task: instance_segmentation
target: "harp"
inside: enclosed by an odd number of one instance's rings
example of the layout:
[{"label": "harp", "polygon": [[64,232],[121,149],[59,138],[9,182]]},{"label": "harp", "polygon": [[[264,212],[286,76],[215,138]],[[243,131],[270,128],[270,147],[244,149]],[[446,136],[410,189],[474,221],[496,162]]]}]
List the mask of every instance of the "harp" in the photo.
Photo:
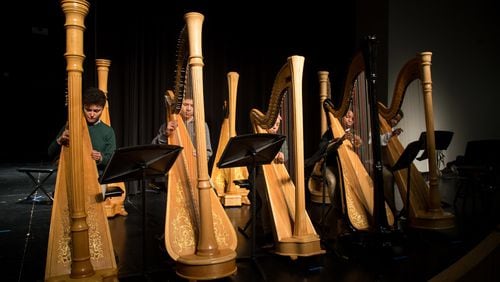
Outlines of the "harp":
[{"label": "harp", "polygon": [[83,278],[89,279],[93,276],[96,280],[111,281],[117,281],[117,268],[108,223],[102,202],[96,202],[96,196],[102,193],[98,179],[98,174],[95,162],[91,157],[91,143],[85,120],[83,116],[81,100],[82,89],[82,64],[84,59],[83,46],[84,19],[89,9],[89,2],[82,0],[62,0],[61,5],[66,17],[65,27],[66,31],[67,49],[65,55],[67,61],[68,83],[68,101],[70,140],[70,146],[62,149],[59,162],[49,233],[45,274],[45,281],[58,281]]},{"label": "harp", "polygon": [[[248,179],[248,172],[246,167],[219,168],[215,165],[213,165],[211,176],[217,193],[221,199],[224,206],[240,206],[243,204],[250,204],[248,197],[249,190],[244,188],[239,187],[232,181],[239,180]],[[226,116],[223,121],[220,134],[219,141],[214,164],[217,164],[230,138],[236,136],[236,108],[237,88],[239,76],[238,72],[229,72],[227,75],[228,80],[229,98],[229,105],[225,104]]]},{"label": "harp", "polygon": [[[330,196],[331,192],[323,189],[325,189],[323,176],[327,177],[331,176],[326,171],[324,176],[322,170],[322,169],[322,162],[318,160],[315,164],[311,173],[311,176],[308,180],[308,187],[311,199],[312,202],[330,204]],[[320,84],[320,89],[319,93],[321,122],[321,137],[327,130],[327,115],[325,111],[323,106],[324,102],[327,98],[331,98],[330,88],[328,76],[329,76],[329,71],[319,71],[318,76]],[[331,179],[327,182],[332,184],[337,181]]]},{"label": "harp", "polygon": [[[184,86],[177,84],[175,88],[175,93],[168,91],[170,101],[175,101],[171,107],[167,107],[167,118],[178,121],[178,128],[168,137],[169,144],[178,145],[184,148],[168,173],[168,181],[165,232],[165,246],[171,258],[176,261],[177,266],[176,270],[178,275],[184,278],[193,280],[206,279],[214,279],[228,276],[236,271],[236,254],[237,238],[234,228],[210,184],[206,154],[203,84],[201,36],[204,15],[193,12],[185,14],[186,25],[181,34],[179,44],[178,63],[187,59],[187,67],[178,66],[176,73],[176,82],[183,82],[183,74],[187,80]],[[196,157],[194,157],[194,148],[182,118],[178,115],[184,92],[192,93],[195,111],[195,126],[196,136],[204,136],[196,141]],[[183,48],[188,42],[189,50]],[[189,53],[183,55],[184,50]]]},{"label": "harp", "polygon": [[290,151],[295,155],[294,162],[291,166],[294,170],[296,177],[295,185],[284,164],[273,163],[261,166],[265,179],[272,218],[274,224],[275,250],[277,254],[294,258],[301,256],[311,256],[326,253],[321,249],[319,235],[317,234],[305,209],[304,172],[302,112],[302,77],[304,57],[300,56],[290,56],[275,78],[267,113],[263,113],[257,109],[251,109],[250,117],[255,133],[264,133],[266,129],[271,128],[276,121],[285,93],[291,96],[293,113],[290,115],[294,130],[291,143],[293,147]]},{"label": "harp", "polygon": [[[420,79],[423,91],[424,106],[426,130],[426,148],[428,152],[429,178],[429,184],[428,184],[412,163],[410,179],[410,201],[409,205],[405,202],[405,207],[409,207],[409,223],[411,227],[426,229],[445,229],[454,227],[454,216],[450,213],[443,211],[441,207],[441,201],[438,184],[438,171],[436,159],[436,151],[434,135],[434,119],[432,99],[431,60],[432,52],[422,52],[407,62],[400,71],[398,75],[391,103],[389,108],[379,102],[379,117],[381,128],[381,132],[389,132],[391,128],[389,121],[396,115],[402,106],[407,88],[411,82]],[[395,164],[404,150],[404,148],[398,138],[392,137],[388,143],[385,156],[392,167]],[[407,180],[408,175],[406,170],[398,170],[394,175],[399,191],[405,201],[408,189]]]},{"label": "harp", "polygon": [[[338,156],[337,165],[339,169],[338,175],[343,179],[337,181],[340,187],[342,209],[345,221],[351,229],[361,231],[368,231],[377,228],[377,223],[374,192],[375,186],[369,168],[358,153],[359,151],[353,146],[352,142],[344,141],[337,149]],[[357,99],[367,95],[359,91],[364,89],[364,76],[365,66],[363,53],[359,52],[355,56],[351,62],[347,74],[341,99],[338,107],[336,107],[331,99],[325,99],[324,104],[332,131],[334,138],[339,138],[345,135],[345,131],[339,119],[343,117],[350,108],[353,100],[364,103],[363,110],[369,110],[368,100]],[[384,201],[385,220],[390,225],[394,225],[394,217],[389,207]],[[319,81],[324,84],[320,89],[326,90],[328,86],[328,79]],[[367,146],[369,142],[365,140],[363,146]],[[370,135],[366,133],[362,135]]]},{"label": "harp", "polygon": [[[108,190],[111,188],[115,187],[121,190],[121,196],[116,196],[108,197],[105,201],[105,208],[106,214],[108,218],[113,217],[116,215],[120,215],[125,216],[129,214],[125,211],[124,203],[126,195],[125,182],[118,182],[114,183],[107,184],[106,189]],[[98,88],[103,91],[108,98],[108,91],[107,87],[109,68],[111,64],[111,60],[101,59],[96,59],[96,63],[98,79]],[[109,101],[107,101],[103,110],[101,117],[101,121],[111,126],[110,116],[109,109]]]}]

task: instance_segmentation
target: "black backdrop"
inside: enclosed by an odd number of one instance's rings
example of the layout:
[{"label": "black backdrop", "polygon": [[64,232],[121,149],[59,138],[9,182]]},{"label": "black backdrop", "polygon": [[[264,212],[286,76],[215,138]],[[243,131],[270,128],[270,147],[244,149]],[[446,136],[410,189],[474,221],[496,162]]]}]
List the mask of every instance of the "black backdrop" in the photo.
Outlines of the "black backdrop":
[{"label": "black backdrop", "polygon": [[[111,121],[117,135],[118,147],[150,143],[164,119],[163,93],[172,87],[176,43],[179,31],[184,24],[183,16],[186,11],[196,11],[206,15],[203,27],[204,87],[206,120],[211,130],[212,148],[216,150],[223,116],[222,105],[228,94],[226,73],[233,70],[239,73],[236,129],[238,134],[251,133],[249,117],[251,107],[266,111],[274,78],[288,56],[301,55],[305,57],[303,99],[305,150],[306,157],[316,150],[320,135],[319,96],[318,70],[329,70],[334,94],[342,88],[344,73],[359,43],[356,33],[356,6],[349,1],[330,3],[328,7],[308,1],[298,5],[279,1],[269,8],[266,2],[252,1],[233,2],[207,1],[140,1],[136,2],[95,0],[90,2],[91,6],[85,22],[86,26],[84,45],[85,54],[83,88],[97,84],[95,69],[95,58],[111,59],[108,89],[109,93]],[[30,80],[30,93],[13,94],[16,103],[26,105],[16,111],[30,116],[24,124],[18,117],[6,127],[15,136],[2,151],[2,161],[46,161],[46,148],[66,120],[67,112],[65,105],[65,42],[64,15],[58,1],[43,0],[30,4],[32,29],[29,76],[11,61],[11,76],[3,79],[4,92],[19,93],[19,86]]]}]

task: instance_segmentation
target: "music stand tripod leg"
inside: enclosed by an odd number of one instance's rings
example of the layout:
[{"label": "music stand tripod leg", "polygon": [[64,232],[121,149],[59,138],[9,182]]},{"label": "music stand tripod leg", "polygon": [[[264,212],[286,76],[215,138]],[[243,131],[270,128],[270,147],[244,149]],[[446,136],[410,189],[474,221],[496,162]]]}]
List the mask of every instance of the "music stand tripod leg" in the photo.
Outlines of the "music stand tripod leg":
[{"label": "music stand tripod leg", "polygon": [[[247,234],[246,235],[246,231],[252,222],[253,218],[250,218],[247,222],[243,228],[239,227],[238,228],[238,229],[243,236],[248,239],[251,237]],[[253,200],[253,197],[252,198]]]},{"label": "music stand tripod leg", "polygon": [[325,154],[322,158],[322,165],[321,169],[322,177],[322,186],[323,184],[322,191],[322,197],[321,218],[320,222],[321,228],[321,232],[323,236],[320,237],[325,237],[325,227],[326,215],[325,211],[326,205],[326,190],[327,186],[326,173],[326,156]]},{"label": "music stand tripod leg", "polygon": [[254,221],[253,210],[255,209],[256,205],[255,187],[254,186],[255,178],[252,182],[252,178],[256,171],[253,167],[249,169],[251,173],[251,174],[248,180],[250,182],[248,183],[252,194],[251,195],[253,204],[251,207],[252,211],[252,215],[248,220],[244,226],[243,228],[239,227],[238,226],[238,230],[245,238],[250,239],[250,237],[246,232],[247,230],[253,222]]},{"label": "music stand tripod leg", "polygon": [[[257,260],[256,251],[256,218],[257,214],[256,201],[257,200],[255,182],[256,184],[256,176],[257,168],[256,170],[255,160],[254,163],[252,166],[252,186],[254,186],[252,197],[252,201],[256,204],[252,207],[252,228],[251,249],[251,258],[252,262],[256,267],[257,268],[259,273],[265,282],[267,280],[266,276],[262,268],[259,264]],[[255,155],[254,158],[255,159]]]},{"label": "music stand tripod leg", "polygon": [[407,186],[406,201],[402,211],[401,211],[399,217],[398,215],[398,220],[402,218],[406,223],[408,223],[410,214],[410,206],[411,178],[411,162],[410,164],[407,168]]},{"label": "music stand tripod leg", "polygon": [[147,231],[146,218],[146,179],[165,175],[174,163],[182,148],[180,146],[164,144],[153,144],[149,145],[143,145],[120,148],[115,150],[103,173],[100,177],[99,182],[103,184],[125,181],[135,180],[139,181],[140,188],[142,199],[142,276],[146,278],[146,237]]},{"label": "music stand tripod leg", "polygon": [[[262,268],[257,261],[256,248],[256,223],[257,209],[256,205],[257,201],[256,189],[255,185],[256,181],[256,174],[257,170],[255,164],[252,164],[250,169],[251,173],[249,179],[250,185],[252,196],[251,194],[253,204],[251,208],[252,210],[251,214],[251,218],[247,222],[244,228],[237,227],[238,229],[247,239],[250,238],[251,249],[250,250],[250,257],[242,258],[243,259],[250,259],[252,264],[257,268],[258,272],[264,281],[268,280]],[[246,231],[251,224],[252,230],[250,235],[246,234]]]},{"label": "music stand tripod leg", "polygon": [[253,188],[252,201],[254,201],[254,205],[252,207],[252,231],[251,253],[250,257],[253,263],[257,268],[263,279],[266,280],[264,273],[261,268],[256,259],[255,249],[256,225],[256,189],[255,185],[256,179],[257,165],[270,164],[274,159],[274,158],[279,151],[285,139],[285,136],[273,134],[250,134],[232,137],[229,141],[217,165],[220,168],[244,166],[251,167],[252,175],[251,179]]},{"label": "music stand tripod leg", "polygon": [[406,208],[405,212],[406,218],[406,220],[409,220],[410,212],[410,197],[411,179],[410,181],[411,175],[411,162],[407,169],[408,176],[407,177],[407,193]]}]

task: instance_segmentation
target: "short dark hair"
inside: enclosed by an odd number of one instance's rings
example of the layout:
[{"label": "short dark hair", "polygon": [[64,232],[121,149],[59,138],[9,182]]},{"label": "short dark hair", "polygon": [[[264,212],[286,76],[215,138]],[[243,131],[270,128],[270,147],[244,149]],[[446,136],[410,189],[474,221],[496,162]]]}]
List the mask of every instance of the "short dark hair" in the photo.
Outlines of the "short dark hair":
[{"label": "short dark hair", "polygon": [[90,87],[85,90],[82,95],[82,102],[83,106],[86,105],[97,105],[103,107],[105,106],[107,99],[105,93],[101,90],[95,87]]}]

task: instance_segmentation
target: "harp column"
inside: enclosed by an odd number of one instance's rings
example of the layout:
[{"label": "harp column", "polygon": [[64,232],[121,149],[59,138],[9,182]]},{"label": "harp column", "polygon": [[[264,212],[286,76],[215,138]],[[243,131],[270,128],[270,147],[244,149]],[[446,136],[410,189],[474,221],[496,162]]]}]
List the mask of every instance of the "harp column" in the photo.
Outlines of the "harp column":
[{"label": "harp column", "polygon": [[327,130],[327,118],[326,113],[323,106],[324,101],[329,97],[328,88],[329,90],[329,72],[327,71],[320,71],[319,70],[318,75],[320,86],[320,94],[319,92],[320,100],[320,104],[321,126],[321,137]]},{"label": "harp column", "polygon": [[82,84],[83,62],[85,57],[83,51],[83,36],[85,28],[84,20],[89,10],[89,3],[84,0],[63,0],[61,4],[66,17],[65,25],[66,33],[66,50],[65,57],[67,62],[68,84],[68,101],[70,141],[69,149],[70,155],[71,174],[68,178],[68,202],[72,220],[71,223],[72,260],[70,277],[75,279],[93,276],[95,272],[90,260],[89,239],[88,226],[86,221],[87,217],[85,209],[85,194],[83,168],[83,141],[82,122],[83,118],[82,107]]},{"label": "harp column", "polygon": [[215,238],[213,218],[210,195],[211,187],[208,171],[205,136],[205,123],[203,87],[203,64],[201,31],[204,18],[202,14],[194,12],[190,12],[184,16],[188,30],[190,55],[189,59],[189,63],[192,85],[194,108],[195,131],[197,138],[196,146],[197,158],[200,225],[196,253],[179,257],[178,264],[177,274],[183,277],[191,280],[208,279],[214,279],[228,276],[236,271],[236,252],[230,249],[219,249]]},{"label": "harp column", "polygon": [[294,169],[297,181],[296,186],[295,211],[295,222],[293,231],[293,235],[299,237],[311,235],[306,230],[305,196],[304,189],[304,162],[303,139],[302,89],[302,77],[304,61],[304,57],[298,56],[293,56],[288,59],[291,69],[292,77],[291,77],[293,85],[298,85],[301,87],[293,87],[293,91],[292,96],[294,108],[295,111],[292,120],[295,131],[293,137],[295,146],[294,151],[296,157]]},{"label": "harp column", "polygon": [[[323,178],[326,175],[323,175],[323,166],[322,162],[318,161],[314,166],[312,174],[308,181],[308,187],[310,194],[310,199],[312,202],[330,204],[330,198],[328,194],[328,190],[324,191],[327,187],[325,187],[325,182]],[[327,114],[324,109],[323,104],[326,99],[329,98],[329,71],[318,71],[318,75],[320,91],[319,90],[320,104],[320,120],[321,132],[320,139],[328,128],[327,118]]]},{"label": "harp column", "polygon": [[[107,100],[104,107],[101,117],[101,121],[110,126],[111,126],[109,107],[108,80],[109,68],[111,64],[111,60],[105,59],[95,59],[96,64],[98,79],[98,88],[104,92],[106,96]],[[125,216],[129,214],[125,210],[124,204],[126,193],[125,182],[117,182],[119,183],[106,184],[106,189],[113,187],[118,187],[122,192],[121,196],[113,197],[109,197],[105,199],[105,208],[107,217],[110,218],[118,214]]]},{"label": "harp column", "polygon": [[421,61],[422,84],[424,103],[424,109],[427,114],[425,116],[426,127],[427,131],[426,140],[428,155],[429,170],[430,204],[430,211],[441,210],[440,205],[440,196],[438,187],[436,155],[435,148],[434,119],[432,97],[432,92],[431,69],[430,71],[432,53],[428,52],[420,53]]},{"label": "harp column", "polygon": [[[223,199],[224,206],[241,206],[243,201],[249,202],[247,195],[248,194],[248,190],[237,187],[233,182],[235,178],[237,170],[242,168],[226,168],[225,170],[227,173],[227,184],[225,193]],[[236,105],[237,91],[239,76],[238,72],[229,72],[227,75],[229,94],[229,102],[228,109],[229,115],[228,119],[229,129],[229,138],[236,136]]]},{"label": "harp column", "polygon": [[[96,63],[98,79],[98,88],[103,91],[106,95],[107,99],[108,97],[108,80],[109,68],[111,64],[111,61],[106,59],[96,59],[95,61]],[[107,101],[104,108],[104,113],[105,111],[107,118],[106,116],[107,121],[104,121],[109,124],[110,124],[109,112],[109,105],[108,101]]]},{"label": "harp column", "polygon": [[441,207],[441,197],[439,192],[437,159],[435,147],[435,138],[434,119],[432,97],[431,61],[432,52],[422,52],[418,54],[420,61],[420,68],[421,80],[423,91],[426,131],[426,143],[428,155],[429,175],[429,193],[427,210],[412,220],[411,225],[418,228],[441,229],[452,228],[454,225],[454,215],[448,212],[443,211]]}]

